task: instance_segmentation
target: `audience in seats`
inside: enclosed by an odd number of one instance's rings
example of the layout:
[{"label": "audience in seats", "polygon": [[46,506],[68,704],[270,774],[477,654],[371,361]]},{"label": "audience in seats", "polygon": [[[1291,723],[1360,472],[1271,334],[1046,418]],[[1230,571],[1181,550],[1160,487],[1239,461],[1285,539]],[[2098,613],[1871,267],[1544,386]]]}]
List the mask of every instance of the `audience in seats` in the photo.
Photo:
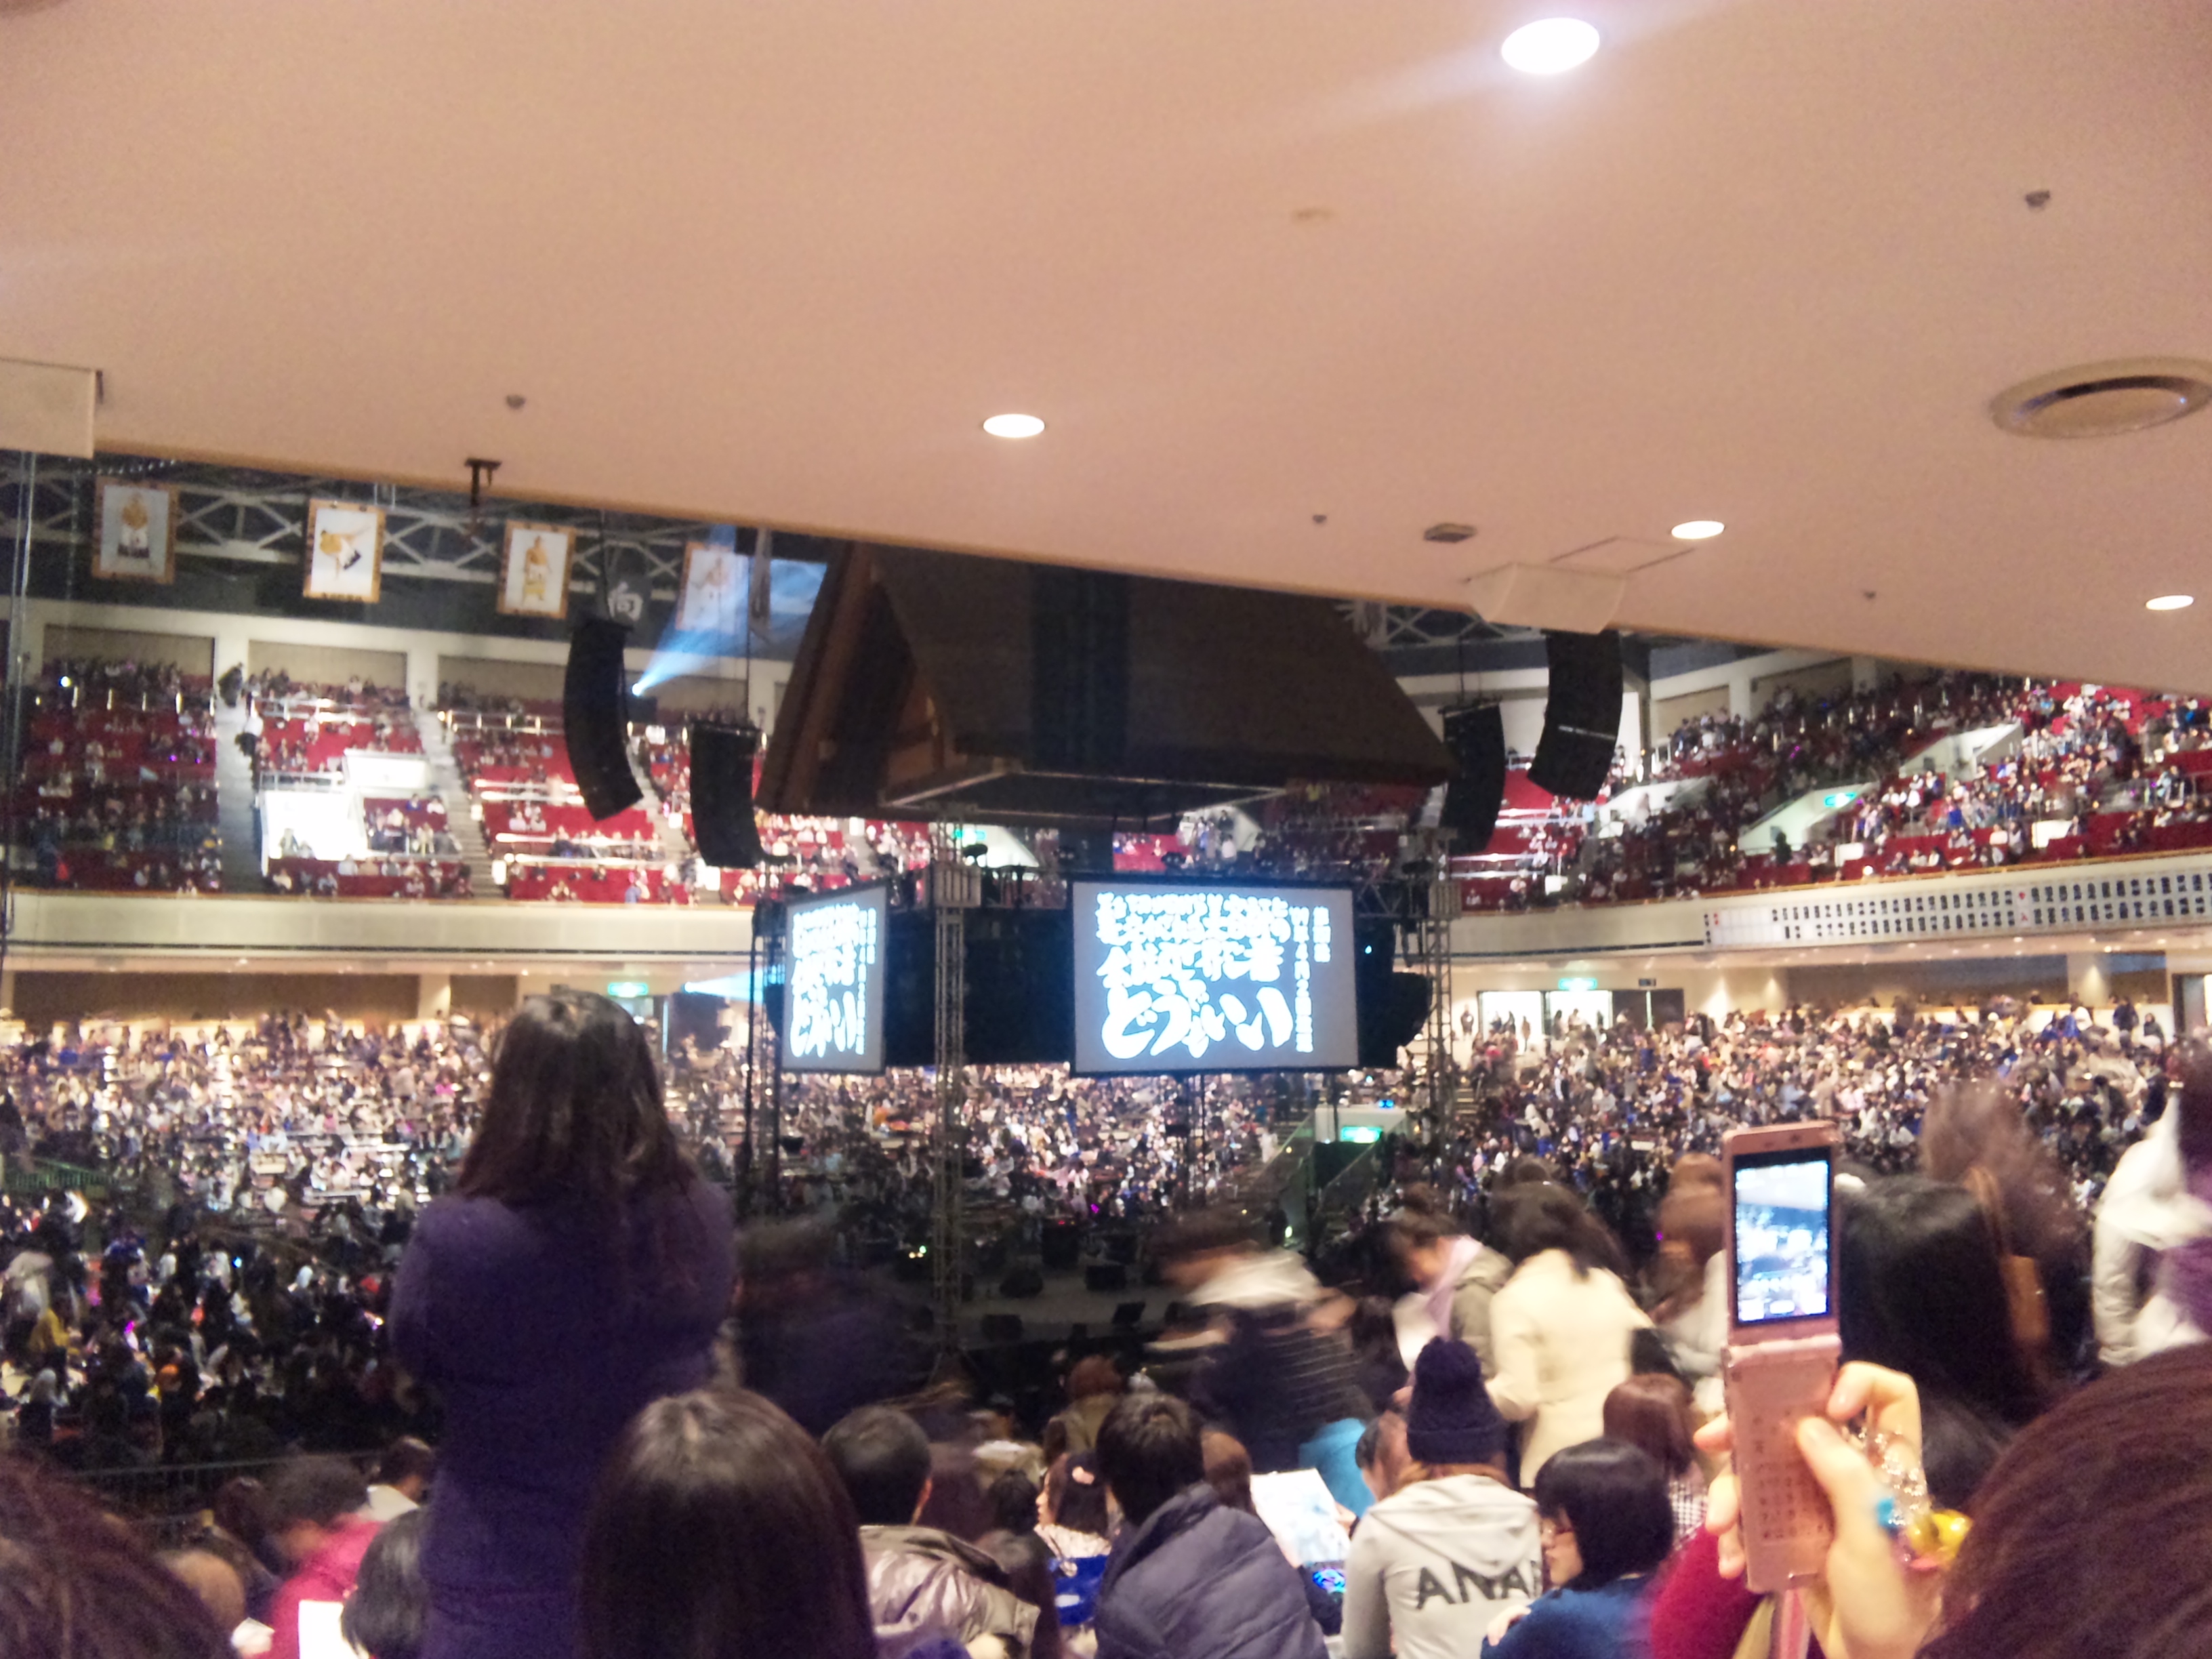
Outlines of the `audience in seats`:
[{"label": "audience in seats", "polygon": [[211,893],[222,890],[210,681],[167,666],[58,659],[46,664],[28,714],[20,775],[13,781],[21,844],[28,853],[34,880],[45,886],[121,892]]},{"label": "audience in seats", "polygon": [[[7,1168],[100,1177],[79,1189],[2,1194],[0,1389],[15,1431],[0,1486],[0,1651],[213,1655],[260,1609],[276,1644],[333,1620],[368,1652],[949,1658],[976,1651],[1316,1659],[1338,1617],[1351,1659],[1768,1652],[1778,1609],[1742,1589],[1734,1480],[1720,1461],[1705,1492],[1683,1437],[1702,1406],[1669,1371],[1710,1350],[1711,1145],[1730,1124],[1827,1118],[1845,1133],[1835,1297],[1845,1360],[1826,1414],[1838,1425],[1869,1414],[1942,1507],[1972,1517],[1955,1559],[1902,1566],[1869,1459],[1817,1420],[1797,1440],[1833,1509],[1837,1543],[1808,1603],[1830,1656],[2193,1653],[2212,1605],[2199,1562],[2212,1535],[2211,1353],[2196,1305],[2202,1127],[2212,1059],[2080,1010],[1747,1013],[1664,1031],[1564,1030],[1546,1056],[1472,1054],[1473,1091],[1431,1170],[1408,1143],[1385,1166],[1433,1182],[1314,1206],[1311,1263],[1261,1246],[1256,1120],[1213,1119],[1232,1147],[1222,1192],[1249,1207],[1181,1217],[1151,1241],[1182,1309],[1162,1334],[975,1353],[981,1387],[871,1364],[906,1334],[888,1285],[833,1261],[886,1213],[927,1222],[927,1079],[814,1079],[788,1101],[786,1183],[755,1188],[768,1213],[814,1212],[793,1231],[753,1224],[726,1364],[714,1352],[732,1289],[729,1211],[681,1153],[662,1089],[702,1150],[732,1130],[715,1097],[745,1079],[678,1042],[662,1071],[640,1030],[604,999],[563,993],[492,1033],[456,1022],[382,1035],[276,1016],[233,1036],[188,1027],[10,1032],[0,1057]],[[1168,1093],[1020,1067],[976,1077],[967,1188],[979,1249],[1106,1206],[1162,1219],[1179,1180]],[[1340,1604],[1269,1530],[1266,1469],[1334,1481],[1338,1438],[1382,1407],[1345,1458],[1359,1479]],[[167,1565],[35,1465],[57,1462],[115,1499],[222,1461],[273,1462],[290,1443],[382,1461],[289,1460],[218,1493],[207,1516],[161,1516]],[[2106,1182],[2099,1246],[2110,1374],[2087,1345],[2088,1207]],[[1512,1477],[1508,1415],[1533,1396],[1537,1435]],[[1059,1442],[1097,1441],[1046,1466],[1041,1439],[1057,1416]],[[83,1609],[71,1649],[52,1633],[64,1597]],[[285,1563],[287,1583],[252,1582],[257,1546]],[[1724,1417],[1696,1431],[1707,1459],[1728,1451]],[[1089,1629],[1071,1585],[1103,1572]],[[1408,1390],[1381,1360],[1415,1354]],[[1517,1268],[1488,1285],[1484,1251]],[[1494,1368],[1463,1339],[1487,1327]]]}]

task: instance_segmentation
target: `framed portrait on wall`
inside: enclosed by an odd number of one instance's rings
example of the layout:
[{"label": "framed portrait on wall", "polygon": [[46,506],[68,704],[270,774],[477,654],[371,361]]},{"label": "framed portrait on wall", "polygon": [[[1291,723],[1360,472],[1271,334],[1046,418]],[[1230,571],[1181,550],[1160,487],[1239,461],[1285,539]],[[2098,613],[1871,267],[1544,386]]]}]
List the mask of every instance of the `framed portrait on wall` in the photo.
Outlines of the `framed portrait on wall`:
[{"label": "framed portrait on wall", "polygon": [[503,615],[564,620],[568,605],[570,563],[574,544],[574,532],[571,528],[524,521],[509,521],[506,526],[497,611]]},{"label": "framed portrait on wall", "polygon": [[314,498],[309,501],[304,592],[308,599],[376,603],[380,594],[380,559],[386,514],[381,507]]},{"label": "framed portrait on wall", "polygon": [[709,543],[690,543],[686,547],[683,580],[678,600],[675,624],[677,631],[733,635],[738,632],[746,598],[745,560],[733,550]]},{"label": "framed portrait on wall", "polygon": [[94,575],[100,580],[171,583],[174,577],[174,544],[178,507],[177,492],[171,487],[102,477],[97,481],[99,537],[95,550]]}]

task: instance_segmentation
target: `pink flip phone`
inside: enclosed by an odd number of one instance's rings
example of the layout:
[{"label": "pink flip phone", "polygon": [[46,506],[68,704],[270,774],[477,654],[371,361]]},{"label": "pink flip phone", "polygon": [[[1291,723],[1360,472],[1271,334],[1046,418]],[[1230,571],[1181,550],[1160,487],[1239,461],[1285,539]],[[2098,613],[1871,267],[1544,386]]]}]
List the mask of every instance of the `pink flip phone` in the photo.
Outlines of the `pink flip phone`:
[{"label": "pink flip phone", "polygon": [[1729,1335],[1723,1376],[1735,1444],[1733,1467],[1740,1484],[1747,1585],[1760,1594],[1779,1591],[1820,1571],[1832,1534],[1828,1503],[1795,1443],[1798,1422],[1825,1409],[1840,1359],[1834,1296],[1833,1175],[1838,1142],[1833,1124],[1819,1121],[1735,1131],[1726,1135]]}]

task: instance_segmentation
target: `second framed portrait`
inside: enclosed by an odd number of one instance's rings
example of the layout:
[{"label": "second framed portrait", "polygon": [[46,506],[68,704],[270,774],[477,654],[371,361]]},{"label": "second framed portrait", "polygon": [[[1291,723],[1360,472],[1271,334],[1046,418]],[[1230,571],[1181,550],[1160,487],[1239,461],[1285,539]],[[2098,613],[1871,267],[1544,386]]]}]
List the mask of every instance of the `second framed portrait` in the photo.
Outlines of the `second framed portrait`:
[{"label": "second framed portrait", "polygon": [[386,514],[381,507],[316,498],[309,502],[303,594],[309,599],[376,603],[380,594],[380,559]]},{"label": "second framed portrait", "polygon": [[568,605],[570,565],[574,546],[574,532],[571,528],[524,521],[509,521],[506,526],[497,608],[499,614],[565,620]]}]

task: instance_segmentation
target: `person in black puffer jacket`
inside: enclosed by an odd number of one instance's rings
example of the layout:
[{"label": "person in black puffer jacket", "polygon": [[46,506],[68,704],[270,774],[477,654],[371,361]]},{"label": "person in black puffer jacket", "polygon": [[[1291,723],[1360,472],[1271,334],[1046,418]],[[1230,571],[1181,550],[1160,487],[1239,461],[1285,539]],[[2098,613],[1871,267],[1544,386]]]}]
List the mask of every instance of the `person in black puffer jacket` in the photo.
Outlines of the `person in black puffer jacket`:
[{"label": "person in black puffer jacket", "polygon": [[1298,1580],[1267,1526],[1253,1516],[1224,1506],[1206,1482],[1199,1421],[1189,1407],[1169,1395],[1147,1394],[1125,1397],[1102,1425],[1097,1455],[1099,1468],[1125,1521],[1098,1595],[1097,1659],[1325,1659],[1326,1646]]}]

